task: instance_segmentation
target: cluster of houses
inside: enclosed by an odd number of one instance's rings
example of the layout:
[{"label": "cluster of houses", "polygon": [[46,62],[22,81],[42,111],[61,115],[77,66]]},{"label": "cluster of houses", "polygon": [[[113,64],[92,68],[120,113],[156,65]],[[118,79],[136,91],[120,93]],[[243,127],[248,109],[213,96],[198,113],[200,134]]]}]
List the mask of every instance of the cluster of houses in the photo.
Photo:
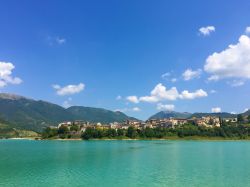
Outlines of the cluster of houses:
[{"label": "cluster of houses", "polygon": [[[204,116],[206,117],[197,118],[185,119],[179,118],[175,118],[155,119],[151,119],[144,122],[140,121],[132,120],[128,120],[122,123],[114,122],[115,123],[106,124],[96,123],[92,123],[80,120],[65,122],[60,123],[57,127],[52,127],[55,128],[60,128],[61,126],[65,126],[69,128],[69,129],[73,126],[77,126],[79,130],[79,132],[84,132],[88,127],[102,129],[127,129],[131,126],[137,129],[154,128],[160,127],[163,128],[174,128],[179,127],[185,124],[193,124],[199,126],[207,127],[209,128],[220,127],[221,123],[221,121],[219,117],[211,116]],[[230,122],[235,123],[237,122],[237,118],[224,118],[223,120],[226,122]]]}]

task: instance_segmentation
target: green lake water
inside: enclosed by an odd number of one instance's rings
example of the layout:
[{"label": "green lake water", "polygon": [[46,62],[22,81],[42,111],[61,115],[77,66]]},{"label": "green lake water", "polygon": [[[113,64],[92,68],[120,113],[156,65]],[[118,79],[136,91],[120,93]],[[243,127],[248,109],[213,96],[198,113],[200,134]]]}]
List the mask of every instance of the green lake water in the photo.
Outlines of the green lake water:
[{"label": "green lake water", "polygon": [[131,186],[144,186],[195,187],[243,187],[250,186],[250,141],[43,141],[21,140],[0,140],[0,186],[29,186],[27,187],[43,186],[122,186],[126,187]]}]

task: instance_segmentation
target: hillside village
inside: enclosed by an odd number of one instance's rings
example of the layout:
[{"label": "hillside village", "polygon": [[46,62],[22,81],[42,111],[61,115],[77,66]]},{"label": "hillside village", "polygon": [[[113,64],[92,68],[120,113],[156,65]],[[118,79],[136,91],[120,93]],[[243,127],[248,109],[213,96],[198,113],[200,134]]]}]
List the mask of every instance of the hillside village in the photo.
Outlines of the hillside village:
[{"label": "hillside village", "polygon": [[50,126],[51,129],[55,129],[66,128],[72,133],[75,134],[79,134],[85,132],[87,128],[100,129],[104,130],[105,129],[113,129],[117,131],[119,129],[127,130],[129,127],[133,127],[134,129],[138,129],[140,130],[148,128],[166,128],[170,129],[171,128],[173,129],[181,126],[187,124],[191,124],[200,127],[212,128],[219,127],[221,126],[222,122],[231,123],[237,123],[238,121],[237,117],[233,118],[221,118],[213,116],[205,116],[200,118],[196,118],[194,117],[189,119],[179,118],[173,118],[173,117],[162,119],[150,119],[145,121],[145,122],[137,120],[127,120],[122,123],[115,122],[113,123],[106,124],[96,123],[92,123],[80,120],[63,122],[58,124],[58,126]]}]

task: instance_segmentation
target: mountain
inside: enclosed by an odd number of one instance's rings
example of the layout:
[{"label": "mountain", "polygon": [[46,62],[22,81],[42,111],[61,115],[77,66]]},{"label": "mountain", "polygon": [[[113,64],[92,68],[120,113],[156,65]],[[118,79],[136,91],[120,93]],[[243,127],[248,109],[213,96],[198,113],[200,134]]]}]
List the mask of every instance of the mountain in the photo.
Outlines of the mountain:
[{"label": "mountain", "polygon": [[150,117],[149,119],[161,119],[173,117],[174,118],[189,118],[192,114],[187,112],[183,112],[167,111],[163,111],[159,112]]},{"label": "mountain", "polygon": [[[184,113],[171,111],[161,111],[150,117],[149,119],[160,119],[173,117],[176,118],[190,118],[194,117],[199,118],[206,116],[214,116],[224,118],[232,118],[237,117],[237,114],[233,114],[225,112],[219,113],[193,113],[193,114],[185,112]],[[250,113],[250,110],[242,114],[249,115],[246,113]]]},{"label": "mountain", "polygon": [[245,112],[241,114],[244,116],[249,116],[250,114],[250,109]]},{"label": "mountain", "polygon": [[108,110],[100,108],[87,107],[79,106],[72,106],[67,109],[67,111],[71,113],[75,118],[76,119],[83,119],[90,122],[98,122],[105,123],[118,122],[122,122],[126,120],[137,120],[137,119],[130,117],[119,111],[115,112]]},{"label": "mountain", "polygon": [[9,122],[10,122],[10,127],[14,128],[30,130],[41,132],[43,128],[52,125],[56,125],[63,121],[80,120],[84,120],[94,122],[99,122],[104,123],[117,121],[118,122],[128,119],[133,119],[120,112],[115,112],[108,110],[98,108],[84,107],[71,107],[67,109],[55,104],[40,100],[35,100],[12,94],[0,93],[0,117]]},{"label": "mountain", "polygon": [[2,93],[0,96],[0,114],[5,120],[10,122],[12,127],[37,131],[41,131],[44,127],[58,123],[65,120],[74,120],[73,116],[62,107],[54,104],[39,100],[38,101],[31,99],[26,98],[22,96],[19,96],[11,94],[6,94]]},{"label": "mountain", "polygon": [[222,113],[195,113],[190,116],[190,118],[194,117],[198,118],[208,116],[214,116],[224,118],[232,118],[237,117],[237,114],[233,114],[225,112],[220,112]]}]

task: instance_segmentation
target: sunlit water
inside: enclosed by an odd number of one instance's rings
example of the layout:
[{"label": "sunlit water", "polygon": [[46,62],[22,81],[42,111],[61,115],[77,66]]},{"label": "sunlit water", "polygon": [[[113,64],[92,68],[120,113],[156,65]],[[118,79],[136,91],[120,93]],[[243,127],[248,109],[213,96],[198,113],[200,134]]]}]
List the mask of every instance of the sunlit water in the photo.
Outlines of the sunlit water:
[{"label": "sunlit water", "polygon": [[241,187],[250,186],[250,142],[246,141],[140,141],[42,141],[20,140],[0,140],[0,186],[103,186],[167,186],[171,187],[178,186],[217,187],[215,186],[236,187]]}]

